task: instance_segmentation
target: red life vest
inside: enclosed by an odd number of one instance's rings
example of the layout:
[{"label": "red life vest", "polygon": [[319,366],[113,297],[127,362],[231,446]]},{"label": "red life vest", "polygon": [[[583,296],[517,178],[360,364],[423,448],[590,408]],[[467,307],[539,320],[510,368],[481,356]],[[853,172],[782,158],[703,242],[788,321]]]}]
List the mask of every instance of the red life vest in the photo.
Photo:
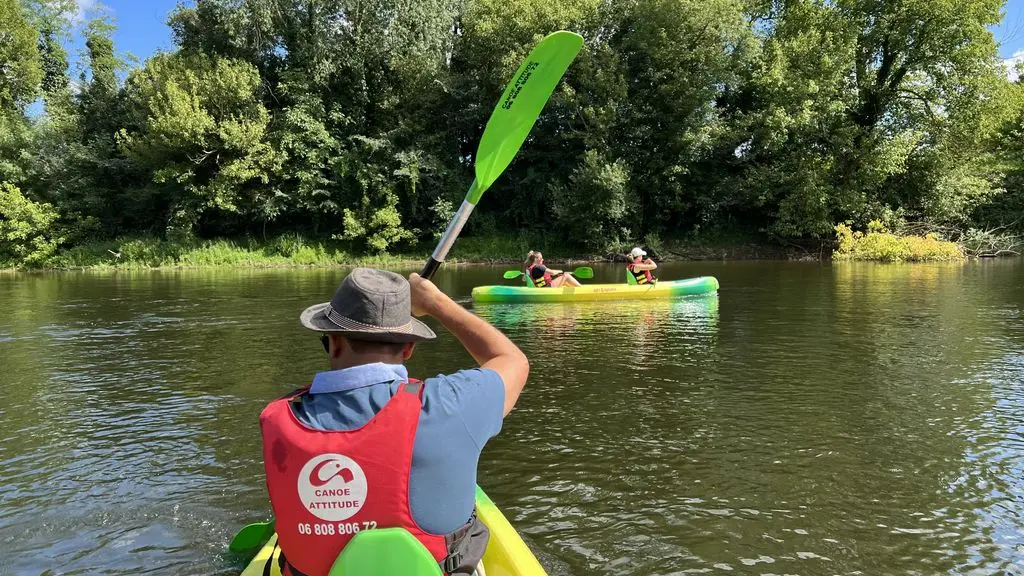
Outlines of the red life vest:
[{"label": "red life vest", "polygon": [[537,279],[533,278],[532,274],[532,270],[537,266],[535,264],[528,267],[526,272],[528,277],[535,287],[546,287],[551,286],[552,278],[551,274],[546,271],[541,278]]},{"label": "red life vest", "polygon": [[627,264],[627,269],[633,276],[638,284],[646,284],[654,281],[654,277],[650,270],[636,271],[633,268],[636,263],[631,262]]},{"label": "red life vest", "polygon": [[279,544],[287,559],[286,576],[297,571],[308,576],[325,576],[344,547],[358,531],[376,528],[402,527],[422,542],[438,562],[444,561],[448,553],[445,536],[426,533],[413,519],[409,503],[409,483],[414,442],[422,404],[422,382],[411,380],[400,386],[399,390],[377,414],[361,428],[349,431],[322,431],[307,427],[296,418],[289,404],[302,396],[304,392],[272,402],[260,415],[267,486],[275,516]]}]

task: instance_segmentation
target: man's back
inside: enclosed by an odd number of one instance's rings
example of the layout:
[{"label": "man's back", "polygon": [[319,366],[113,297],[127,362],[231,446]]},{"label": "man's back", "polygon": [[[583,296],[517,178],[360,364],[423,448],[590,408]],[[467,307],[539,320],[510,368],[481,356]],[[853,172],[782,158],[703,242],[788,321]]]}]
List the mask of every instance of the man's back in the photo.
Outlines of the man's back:
[{"label": "man's back", "polygon": [[[425,379],[423,403],[414,446],[410,482],[410,507],[414,520],[426,531],[437,534],[447,534],[463,526],[472,513],[479,456],[486,442],[501,430],[505,389],[500,376],[491,369],[472,369]],[[409,376],[403,365],[375,363],[317,374],[307,399],[292,409],[302,423],[314,429],[343,431],[361,428],[382,409]]]},{"label": "man's back", "polygon": [[[483,445],[500,430],[502,418],[512,410],[528,377],[529,361],[506,336],[447,297],[431,283],[412,274],[409,281],[391,272],[357,268],[342,280],[331,301],[309,306],[299,315],[302,325],[319,334],[332,371],[317,374],[308,392],[271,403],[260,416],[268,491],[278,522],[276,526],[286,573],[323,576],[361,527],[403,528],[422,544],[446,574],[471,573],[483,557],[489,532],[473,513],[477,464]],[[423,385],[409,381],[404,365],[417,343],[435,339],[434,330],[412,316],[429,314],[454,335],[481,368],[428,379]]]}]

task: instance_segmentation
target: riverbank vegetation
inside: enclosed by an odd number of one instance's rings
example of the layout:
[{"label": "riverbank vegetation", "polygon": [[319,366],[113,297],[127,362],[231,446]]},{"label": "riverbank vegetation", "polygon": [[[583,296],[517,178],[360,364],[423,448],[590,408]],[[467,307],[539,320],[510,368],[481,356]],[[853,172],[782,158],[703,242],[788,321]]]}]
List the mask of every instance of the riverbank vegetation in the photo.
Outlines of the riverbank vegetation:
[{"label": "riverbank vegetation", "polygon": [[[352,242],[308,239],[296,234],[286,234],[266,240],[251,237],[239,239],[193,239],[187,242],[172,241],[156,237],[139,237],[89,241],[60,251],[44,260],[44,267],[60,269],[136,269],[159,268],[250,267],[365,265],[422,265],[430,254],[431,248],[390,253],[366,253],[358,249]],[[532,244],[526,238],[468,237],[460,240],[458,253],[447,260],[451,263],[518,263]],[[0,259],[0,269],[17,267],[17,261]],[[587,255],[587,259],[601,258],[601,255]],[[566,248],[555,252],[569,254]]]},{"label": "riverbank vegetation", "polygon": [[959,245],[953,242],[941,239],[937,234],[930,232],[922,236],[907,234],[903,235],[890,232],[877,220],[869,223],[867,232],[853,231],[846,223],[835,226],[838,242],[834,254],[835,258],[841,260],[872,260],[885,262],[922,261],[953,261],[966,259],[966,255]]},{"label": "riverbank vegetation", "polygon": [[[57,251],[41,250],[34,254],[50,254],[42,260],[0,259],[0,270],[11,270],[20,267],[68,270],[95,269],[127,270],[161,268],[250,267],[284,267],[358,265],[422,266],[431,253],[433,245],[382,253],[365,253],[354,242],[325,239],[309,239],[293,232],[267,239],[251,237],[231,239],[194,239],[184,243],[151,236],[92,240]],[[517,265],[523,262],[523,255],[534,247],[544,246],[549,261],[563,263],[625,260],[623,255],[633,246],[615,245],[609,252],[595,251],[560,243],[554,236],[541,233],[523,233],[511,235],[471,236],[460,238],[447,263],[483,263]],[[821,254],[811,255],[805,248],[773,246],[762,239],[739,238],[662,241],[652,235],[649,245],[651,254],[662,260],[791,259],[817,259]]]},{"label": "riverbank vegetation", "polygon": [[[970,250],[970,242],[1011,247],[1024,226],[1024,87],[999,56],[990,28],[1002,18],[1001,0],[931,0],[927,2],[723,0],[419,0],[410,3],[391,0],[199,0],[183,3],[168,17],[176,48],[136,63],[112,41],[115,15],[95,11],[84,24],[72,24],[73,0],[0,0],[0,18],[9,32],[0,49],[0,117],[0,264],[40,267],[155,265],[257,261],[320,264],[427,254],[472,180],[472,155],[494,103],[523,56],[548,31],[568,28],[584,35],[587,45],[556,92],[518,158],[490,191],[467,227],[456,258],[501,259],[527,239],[547,241],[529,248],[564,247],[564,254],[606,255],[633,244],[696,246],[730,235],[759,238],[777,247],[798,246],[809,254],[831,253],[838,223],[860,231],[876,220],[889,231],[922,226]],[[854,243],[884,246],[887,255],[918,249],[869,231]],[[80,71],[69,66],[69,47],[75,35],[85,41]],[[300,248],[278,247],[297,237]]]}]

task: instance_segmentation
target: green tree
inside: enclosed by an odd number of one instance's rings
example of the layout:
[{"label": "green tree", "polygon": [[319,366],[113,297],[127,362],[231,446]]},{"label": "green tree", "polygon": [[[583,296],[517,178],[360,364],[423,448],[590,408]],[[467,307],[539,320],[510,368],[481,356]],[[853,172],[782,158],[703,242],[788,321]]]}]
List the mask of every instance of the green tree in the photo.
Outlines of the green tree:
[{"label": "green tree", "polygon": [[1005,105],[1004,114],[998,118],[999,123],[987,147],[991,151],[995,165],[994,171],[1001,179],[1002,193],[994,195],[989,202],[982,204],[973,215],[973,223],[982,228],[991,229],[1001,228],[1011,232],[1024,232],[1024,83],[1020,77],[1016,82],[1008,85],[999,101]]},{"label": "green tree", "polygon": [[263,104],[277,119],[268,135],[280,164],[269,186],[262,191],[252,213],[265,223],[284,218],[312,220],[316,232],[333,232],[378,251],[409,235],[408,230],[432,217],[428,211],[446,169],[432,152],[436,138],[424,128],[444,87],[435,81],[442,75],[458,3],[441,0],[410,3],[387,0],[368,2],[321,0],[302,2],[199,0],[194,8],[180,8],[172,18],[172,27],[184,53],[212,53],[249,62],[258,69],[267,88]]},{"label": "green tree", "polygon": [[42,83],[42,87],[48,111],[51,115],[59,108],[67,109],[70,99],[70,82],[68,74],[68,65],[67,53],[54,30],[47,30],[41,32],[39,47],[43,62],[44,76]]},{"label": "green tree", "polygon": [[0,182],[0,262],[33,265],[40,265],[53,255],[64,240],[57,226],[59,215],[55,207],[46,203],[37,203],[25,197],[17,187],[7,182]]},{"label": "green tree", "polygon": [[[752,135],[733,152],[741,161],[735,164],[721,150],[720,161],[742,172],[731,179],[744,202],[757,207],[764,227],[782,237],[829,237],[832,223],[852,218],[863,223],[898,211],[912,218],[947,220],[962,215],[989,193],[984,175],[969,169],[980,153],[978,138],[963,139],[970,124],[979,122],[998,79],[994,42],[987,26],[999,20],[999,0],[878,2],[873,0],[828,1],[767,2],[755,16],[755,27],[764,36],[762,54],[730,112]],[[934,202],[936,193],[948,201]]]},{"label": "green tree", "polygon": [[0,114],[9,116],[22,111],[39,94],[39,85],[43,78],[43,72],[37,45],[37,32],[30,22],[27,14],[19,0],[0,0],[0,20],[4,27],[0,39]]},{"label": "green tree", "polygon": [[572,172],[567,185],[557,186],[553,192],[553,212],[572,241],[594,248],[602,248],[613,242],[630,240],[633,232],[627,220],[632,204],[629,192],[630,176],[623,160],[611,162],[593,150],[587,150],[579,166]]},{"label": "green tree", "polygon": [[640,0],[621,6],[611,43],[622,61],[628,84],[628,104],[621,113],[616,131],[616,152],[627,160],[633,175],[633,190],[640,203],[636,221],[647,232],[686,226],[695,216],[699,191],[691,171],[714,147],[725,129],[717,102],[726,87],[735,84],[738,72],[748,59],[752,35],[744,18],[742,3],[731,0],[698,1],[678,0]]},{"label": "green tree", "polygon": [[[563,224],[552,211],[552,194],[568,186],[570,175],[581,162],[584,151],[590,146],[595,147],[603,159],[608,145],[603,139],[609,126],[596,121],[610,119],[602,113],[609,112],[609,95],[622,88],[617,63],[603,47],[601,2],[597,0],[571,0],[562,2],[478,0],[469,3],[459,19],[444,96],[433,118],[432,130],[445,136],[441,157],[446,159],[452,172],[465,178],[464,185],[452,186],[454,195],[444,199],[455,202],[471,180],[471,161],[487,121],[506,84],[534,45],[549,32],[559,29],[575,30],[583,34],[587,44],[546,105],[528,140],[480,208],[481,215],[468,222],[470,232],[495,233],[516,229],[554,229]],[[607,87],[597,79],[609,80]]]},{"label": "green tree", "polygon": [[163,186],[167,230],[183,238],[192,236],[201,216],[210,210],[229,214],[243,212],[250,207],[256,191],[267,185],[277,160],[266,138],[270,116],[259,100],[260,81],[255,68],[243,62],[208,56],[158,54],[130,77],[127,88],[135,129],[120,131],[121,145],[133,160],[152,173],[153,182]]},{"label": "green tree", "polygon": [[3,24],[3,29],[0,33],[0,181],[20,182],[24,177],[24,164],[29,156],[26,151],[32,139],[30,128],[24,115],[25,107],[37,97],[43,72],[36,41],[37,34],[19,0],[0,0],[0,20]]},{"label": "green tree", "polygon": [[87,69],[81,76],[76,94],[72,95],[66,79],[66,56],[60,41],[68,31],[67,11],[74,7],[54,0],[38,2],[36,18],[45,31],[41,33],[41,45],[49,47],[44,58],[47,70],[44,94],[46,114],[34,121],[30,159],[25,163],[27,174],[23,185],[34,197],[51,203],[58,207],[65,223],[81,232],[91,229],[98,232],[113,233],[131,221],[132,216],[145,211],[133,209],[136,202],[132,192],[139,187],[139,176],[116,146],[115,134],[127,124],[116,72],[126,65],[115,53],[112,40],[113,24],[104,16],[91,20],[81,29],[87,52]]},{"label": "green tree", "polygon": [[116,74],[118,70],[124,68],[125,63],[116,56],[112,37],[115,27],[107,17],[89,20],[85,32],[85,41],[88,55],[89,69],[89,76],[82,74],[81,81],[83,86],[78,98],[78,104],[84,136],[87,140],[98,135],[111,136],[115,133],[122,119],[117,108],[120,87]]},{"label": "green tree", "polygon": [[42,89],[48,115],[66,114],[70,105],[70,84],[68,56],[64,44],[71,36],[71,26],[70,17],[77,8],[74,0],[28,0],[24,3],[29,7],[30,18],[39,33],[38,46],[44,74],[42,81]]}]

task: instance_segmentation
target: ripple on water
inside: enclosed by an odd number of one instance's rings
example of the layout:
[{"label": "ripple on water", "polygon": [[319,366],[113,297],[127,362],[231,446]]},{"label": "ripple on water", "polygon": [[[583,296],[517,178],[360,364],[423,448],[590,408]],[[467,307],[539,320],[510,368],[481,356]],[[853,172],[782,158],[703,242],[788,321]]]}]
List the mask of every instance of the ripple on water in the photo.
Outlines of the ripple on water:
[{"label": "ripple on water", "polygon": [[[803,266],[729,263],[665,269],[663,275],[715,272],[724,285],[720,297],[593,305],[474,305],[472,309],[514,338],[531,358],[532,376],[518,407],[485,452],[479,481],[523,534],[552,574],[1012,574],[1024,556],[1024,324],[1017,270],[964,268]],[[0,413],[5,439],[0,445],[0,564],[15,574],[237,573],[241,561],[223,553],[236,528],[268,516],[256,419],[266,401],[304,384],[324,362],[315,337],[296,327],[298,310],[331,294],[340,272],[292,271],[217,275],[58,276],[53,284],[0,282],[0,301],[18,301],[18,307],[0,307]],[[410,370],[423,373],[463,368],[470,360],[443,331],[437,342],[419,348]],[[489,279],[493,269],[475,268],[440,277],[459,296]]]}]

